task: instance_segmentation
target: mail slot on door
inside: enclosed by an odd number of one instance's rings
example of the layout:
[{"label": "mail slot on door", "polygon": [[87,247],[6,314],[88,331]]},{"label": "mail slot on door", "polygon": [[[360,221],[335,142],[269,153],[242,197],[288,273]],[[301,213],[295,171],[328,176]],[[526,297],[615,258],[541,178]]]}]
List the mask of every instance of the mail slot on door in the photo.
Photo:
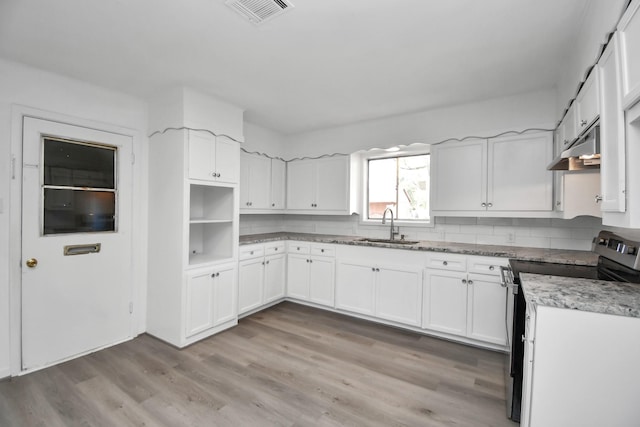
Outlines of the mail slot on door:
[{"label": "mail slot on door", "polygon": [[96,244],[74,245],[68,245],[64,246],[64,256],[87,254],[100,252],[101,247],[101,243],[94,243]]}]

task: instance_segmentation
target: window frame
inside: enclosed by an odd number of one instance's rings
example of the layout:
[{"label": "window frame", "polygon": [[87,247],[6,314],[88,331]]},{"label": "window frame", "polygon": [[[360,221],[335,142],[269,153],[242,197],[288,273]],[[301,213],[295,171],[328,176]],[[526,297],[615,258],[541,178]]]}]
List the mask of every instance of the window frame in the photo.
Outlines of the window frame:
[{"label": "window frame", "polygon": [[[362,214],[359,221],[361,225],[381,225],[381,219],[372,219],[368,218],[369,212],[369,160],[375,160],[422,155],[431,155],[430,145],[419,143],[401,147],[399,146],[383,149],[374,149],[361,153],[360,163],[361,165],[361,210]],[[431,204],[429,204],[429,220],[394,219],[394,225],[406,227],[418,227],[422,228],[429,227],[434,227],[435,223],[431,211]],[[429,199],[431,199],[431,185],[429,188]]]}]

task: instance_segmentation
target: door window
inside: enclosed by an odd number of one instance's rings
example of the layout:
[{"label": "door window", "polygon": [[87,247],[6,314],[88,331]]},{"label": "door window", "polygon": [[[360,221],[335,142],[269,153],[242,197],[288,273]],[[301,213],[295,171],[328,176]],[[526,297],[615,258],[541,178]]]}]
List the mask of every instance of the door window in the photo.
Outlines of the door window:
[{"label": "door window", "polygon": [[113,147],[43,136],[43,175],[42,180],[43,214],[42,235],[73,233],[111,231],[116,231],[116,162],[117,148]]}]

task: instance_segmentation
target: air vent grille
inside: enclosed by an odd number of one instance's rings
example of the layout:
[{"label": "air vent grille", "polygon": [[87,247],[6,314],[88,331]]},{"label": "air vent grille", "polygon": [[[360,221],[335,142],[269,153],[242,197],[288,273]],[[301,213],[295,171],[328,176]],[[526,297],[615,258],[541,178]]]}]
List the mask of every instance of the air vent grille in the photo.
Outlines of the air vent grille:
[{"label": "air vent grille", "polygon": [[294,7],[288,0],[228,0],[224,3],[256,25],[262,23],[279,15],[280,15]]}]

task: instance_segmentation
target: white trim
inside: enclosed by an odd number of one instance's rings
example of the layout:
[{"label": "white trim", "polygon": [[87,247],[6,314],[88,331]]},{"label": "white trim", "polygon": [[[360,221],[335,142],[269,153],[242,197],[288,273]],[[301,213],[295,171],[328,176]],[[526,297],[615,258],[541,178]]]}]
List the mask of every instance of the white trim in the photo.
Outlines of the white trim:
[{"label": "white trim", "polygon": [[[10,337],[9,344],[10,362],[9,375],[20,375],[27,372],[21,369],[21,294],[22,274],[21,270],[22,188],[22,177],[23,121],[24,117],[31,117],[99,130],[131,137],[133,142],[133,155],[138,159],[144,159],[144,134],[137,130],[116,125],[39,109],[18,104],[11,104],[10,146],[11,155],[15,160],[15,176],[10,183],[9,219],[10,223],[9,240],[9,319]],[[147,215],[146,174],[139,172],[145,170],[140,161],[133,164],[132,183],[132,292],[131,299],[134,308],[129,340],[146,330],[146,285],[147,281],[146,256],[147,229],[145,219]]]}]

